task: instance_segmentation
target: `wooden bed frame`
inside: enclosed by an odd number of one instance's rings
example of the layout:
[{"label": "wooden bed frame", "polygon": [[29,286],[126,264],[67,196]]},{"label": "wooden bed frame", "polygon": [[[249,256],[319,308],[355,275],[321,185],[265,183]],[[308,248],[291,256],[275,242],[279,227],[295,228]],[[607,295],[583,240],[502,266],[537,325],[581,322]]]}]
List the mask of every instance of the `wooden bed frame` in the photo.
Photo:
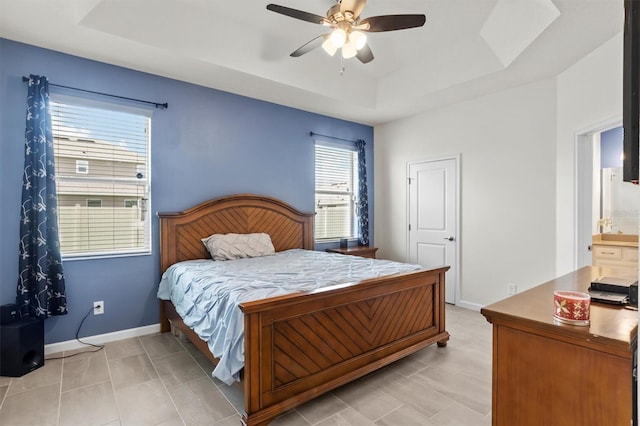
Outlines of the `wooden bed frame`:
[{"label": "wooden bed frame", "polygon": [[[322,289],[309,293],[299,293],[240,304],[245,317],[245,366],[243,372],[244,398],[243,424],[250,426],[265,425],[281,414],[324,393],[369,373],[431,344],[446,345],[450,335],[445,329],[444,295],[446,266],[433,270],[387,276]],[[179,213],[159,213],[161,273],[178,261],[210,257],[200,239],[215,233],[242,233],[265,232],[270,234],[276,251],[298,248],[314,249],[313,213],[303,213],[277,199],[258,195],[240,194],[211,200]],[[164,333],[171,328],[181,330],[212,362],[218,362],[209,351],[207,344],[182,322],[170,301],[161,301],[161,328]]]}]

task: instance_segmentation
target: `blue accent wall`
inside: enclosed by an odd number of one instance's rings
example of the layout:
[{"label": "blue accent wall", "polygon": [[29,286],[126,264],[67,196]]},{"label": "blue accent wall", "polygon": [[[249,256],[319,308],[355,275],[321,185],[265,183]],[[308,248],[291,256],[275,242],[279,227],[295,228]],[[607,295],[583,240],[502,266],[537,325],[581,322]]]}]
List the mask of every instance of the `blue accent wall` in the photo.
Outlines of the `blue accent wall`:
[{"label": "blue accent wall", "polygon": [[[237,193],[255,193],[279,198],[304,211],[314,211],[314,143],[309,131],[342,138],[365,140],[368,169],[370,233],[373,242],[373,127],[337,119],[283,106],[19,43],[0,38],[0,254],[0,304],[14,303],[18,265],[18,233],[24,141],[26,96],[28,90],[20,77],[32,74],[45,75],[51,83],[159,102],[169,102],[168,110],[155,110],[152,119],[151,171],[152,177],[152,212],[180,211],[211,198]],[[105,314],[87,318],[80,337],[123,330],[158,323],[158,303],[156,292],[160,276],[159,265],[158,220],[153,214],[153,254],[146,256],[64,261],[69,315],[48,319],[45,323],[45,339],[47,344],[74,339],[76,330],[82,318],[92,307],[94,301],[105,301]]]},{"label": "blue accent wall", "polygon": [[601,145],[601,168],[606,168],[623,167],[623,161],[621,157],[623,150],[623,127],[618,127],[602,132],[600,141]]}]

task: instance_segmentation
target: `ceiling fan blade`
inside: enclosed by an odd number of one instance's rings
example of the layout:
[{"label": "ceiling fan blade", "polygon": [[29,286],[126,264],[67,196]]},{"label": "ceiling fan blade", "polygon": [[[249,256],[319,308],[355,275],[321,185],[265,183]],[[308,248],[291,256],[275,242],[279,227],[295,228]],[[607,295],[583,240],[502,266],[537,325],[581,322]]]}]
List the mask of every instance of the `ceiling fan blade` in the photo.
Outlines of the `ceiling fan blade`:
[{"label": "ceiling fan blade", "polygon": [[365,19],[360,22],[359,26],[365,27],[367,25],[370,27],[367,29],[363,28],[363,31],[374,32],[381,32],[399,30],[424,26],[426,19],[425,15],[419,14],[412,15],[408,14],[406,15],[389,15],[370,17]]},{"label": "ceiling fan blade", "polygon": [[343,14],[348,11],[352,12],[355,20],[359,17],[366,4],[366,0],[340,0],[340,10]]},{"label": "ceiling fan blade", "polygon": [[326,35],[321,35],[311,40],[290,54],[291,57],[297,57],[301,56],[318,47],[321,46],[324,41],[328,38],[330,34],[324,34]]},{"label": "ceiling fan blade", "polygon": [[356,57],[364,64],[371,62],[374,58],[374,56],[368,44],[366,44],[357,52]]},{"label": "ceiling fan blade", "polygon": [[283,6],[272,4],[268,4],[266,7],[268,10],[288,16],[294,18],[309,22],[318,24],[322,24],[326,22],[326,18],[322,16],[314,14]]}]

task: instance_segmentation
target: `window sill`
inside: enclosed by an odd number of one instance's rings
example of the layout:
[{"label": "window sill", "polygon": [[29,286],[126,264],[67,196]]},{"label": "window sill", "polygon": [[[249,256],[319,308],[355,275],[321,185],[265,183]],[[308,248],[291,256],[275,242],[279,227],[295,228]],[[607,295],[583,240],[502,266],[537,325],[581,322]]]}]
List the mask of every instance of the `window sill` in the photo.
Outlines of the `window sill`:
[{"label": "window sill", "polygon": [[117,258],[130,257],[134,257],[147,256],[152,255],[152,251],[146,251],[142,252],[132,252],[128,253],[108,254],[101,254],[91,255],[87,254],[71,255],[62,255],[62,262],[77,261],[91,260],[104,259]]}]

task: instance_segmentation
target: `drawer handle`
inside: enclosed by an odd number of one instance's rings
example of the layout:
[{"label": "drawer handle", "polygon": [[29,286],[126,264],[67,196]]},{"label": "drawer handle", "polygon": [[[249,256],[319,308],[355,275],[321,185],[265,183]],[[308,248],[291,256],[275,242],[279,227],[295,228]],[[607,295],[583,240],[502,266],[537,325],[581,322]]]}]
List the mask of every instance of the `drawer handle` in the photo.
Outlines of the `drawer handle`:
[{"label": "drawer handle", "polygon": [[613,255],[617,253],[613,252],[603,252],[605,251],[601,252],[602,254]]}]

